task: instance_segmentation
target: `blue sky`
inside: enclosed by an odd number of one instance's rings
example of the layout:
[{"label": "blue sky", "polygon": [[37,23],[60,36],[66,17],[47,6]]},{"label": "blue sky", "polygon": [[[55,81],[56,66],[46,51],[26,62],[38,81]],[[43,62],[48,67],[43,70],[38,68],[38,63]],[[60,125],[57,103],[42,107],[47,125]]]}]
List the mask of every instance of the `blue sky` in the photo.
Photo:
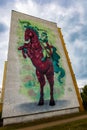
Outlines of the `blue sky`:
[{"label": "blue sky", "polygon": [[2,84],[3,73],[4,67],[4,61],[8,60],[7,59],[8,48],[9,38],[10,25],[11,17],[11,10],[14,10],[31,15],[44,19],[52,21],[57,23],[58,27],[60,27],[62,30],[63,35],[67,50],[68,51],[71,62],[76,78],[79,87],[85,86],[83,85],[87,84],[87,0],[0,0],[0,88]]}]

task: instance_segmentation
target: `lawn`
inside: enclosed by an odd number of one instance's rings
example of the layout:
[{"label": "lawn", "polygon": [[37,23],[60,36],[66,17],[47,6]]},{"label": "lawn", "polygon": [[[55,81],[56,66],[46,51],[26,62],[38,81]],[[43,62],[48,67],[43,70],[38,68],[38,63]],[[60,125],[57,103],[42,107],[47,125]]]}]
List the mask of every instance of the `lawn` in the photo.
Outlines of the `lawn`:
[{"label": "lawn", "polygon": [[75,121],[68,123],[63,124],[51,127],[43,129],[40,130],[87,130],[87,120],[86,119],[82,119],[82,120]]}]

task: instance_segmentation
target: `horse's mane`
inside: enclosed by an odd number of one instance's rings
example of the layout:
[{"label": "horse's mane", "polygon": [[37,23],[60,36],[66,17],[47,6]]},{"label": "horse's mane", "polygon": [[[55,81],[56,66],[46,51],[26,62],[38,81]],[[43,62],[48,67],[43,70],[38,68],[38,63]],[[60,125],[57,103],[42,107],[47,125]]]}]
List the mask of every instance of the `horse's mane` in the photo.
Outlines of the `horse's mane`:
[{"label": "horse's mane", "polygon": [[39,39],[39,35],[38,28],[36,27],[30,26],[26,26],[26,29],[29,29],[35,32]]}]

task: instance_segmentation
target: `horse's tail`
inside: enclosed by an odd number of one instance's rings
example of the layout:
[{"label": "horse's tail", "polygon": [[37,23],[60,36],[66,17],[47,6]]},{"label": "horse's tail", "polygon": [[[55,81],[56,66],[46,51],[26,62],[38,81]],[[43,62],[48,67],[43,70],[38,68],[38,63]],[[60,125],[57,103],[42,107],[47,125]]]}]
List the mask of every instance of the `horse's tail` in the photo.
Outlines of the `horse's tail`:
[{"label": "horse's tail", "polygon": [[53,62],[54,72],[58,74],[58,78],[56,79],[60,82],[58,83],[63,83],[62,79],[65,75],[65,70],[61,67],[59,66],[59,62],[60,56],[57,54],[56,49],[54,46],[53,48],[52,61]]},{"label": "horse's tail", "polygon": [[58,80],[60,83],[63,83],[62,79],[65,75],[65,73],[64,69],[60,67],[59,69],[59,73]]}]

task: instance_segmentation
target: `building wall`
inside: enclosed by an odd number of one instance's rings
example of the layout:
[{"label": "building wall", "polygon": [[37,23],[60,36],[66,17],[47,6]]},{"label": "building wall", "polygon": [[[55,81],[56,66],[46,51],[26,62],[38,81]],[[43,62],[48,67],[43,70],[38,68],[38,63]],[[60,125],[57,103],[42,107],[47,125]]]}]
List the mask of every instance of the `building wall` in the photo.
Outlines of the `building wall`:
[{"label": "building wall", "polygon": [[[64,49],[61,38],[60,33],[60,31],[58,31],[57,24],[55,23],[44,20],[27,15],[18,12],[12,11],[11,23],[10,36],[9,42],[8,59],[7,69],[5,85],[4,97],[3,106],[2,118],[4,119],[4,125],[7,124],[14,123],[18,122],[20,116],[20,122],[26,121],[27,120],[40,118],[49,116],[50,115],[52,116],[56,114],[53,113],[55,113],[59,115],[63,113],[63,114],[70,113],[78,111],[81,105],[81,103],[78,98],[75,86],[72,75]],[[24,45],[25,39],[24,33],[25,33],[26,26],[32,26],[30,27],[38,30],[39,38],[40,39],[43,32],[47,32],[48,43],[49,41],[50,46],[54,46],[56,49],[56,54],[59,59],[57,59],[58,63],[57,64],[58,69],[57,67],[58,72],[56,74],[54,71],[54,95],[55,103],[54,107],[49,105],[50,95],[50,89],[49,84],[45,76],[46,83],[44,89],[44,105],[42,106],[38,106],[38,103],[40,95],[40,84],[37,79],[36,72],[35,74],[36,69],[29,57],[25,59],[22,54],[22,52],[18,50],[19,47]],[[10,119],[14,119],[12,121],[12,123]],[[60,75],[60,80],[59,78]]]}]

